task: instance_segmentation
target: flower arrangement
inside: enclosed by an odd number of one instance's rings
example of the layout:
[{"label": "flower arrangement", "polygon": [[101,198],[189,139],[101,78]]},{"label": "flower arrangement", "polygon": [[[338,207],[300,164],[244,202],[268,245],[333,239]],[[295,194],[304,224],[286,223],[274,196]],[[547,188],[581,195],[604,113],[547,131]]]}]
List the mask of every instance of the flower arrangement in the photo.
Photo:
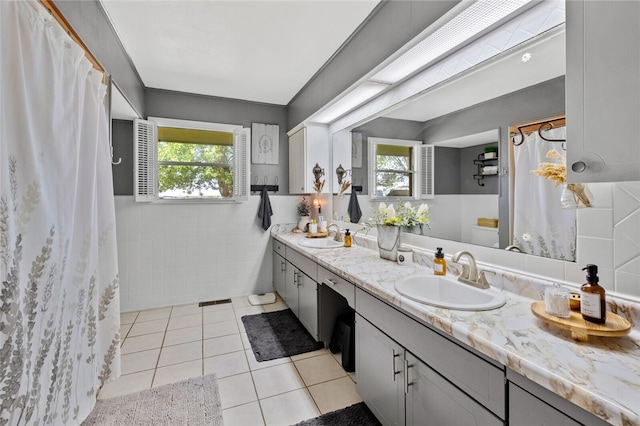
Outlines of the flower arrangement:
[{"label": "flower arrangement", "polygon": [[540,164],[538,169],[530,171],[530,172],[554,182],[556,187],[566,182],[566,158],[553,149],[546,153],[546,158],[559,160],[561,161],[552,163],[548,162],[544,162]]},{"label": "flower arrangement", "polygon": [[307,201],[305,197],[303,196],[301,200],[297,206],[297,212],[298,216],[308,216],[310,212],[310,205]]},{"label": "flower arrangement", "polygon": [[[557,160],[560,160],[553,163],[548,162],[544,162],[539,165],[538,169],[530,171],[533,173],[555,183],[555,187],[566,183],[566,157],[562,155],[553,149],[546,153],[546,158]],[[581,203],[586,207],[591,207],[590,193],[585,185],[586,184],[579,183],[575,184],[567,184],[566,189],[570,191],[574,200],[573,203],[577,206]]]},{"label": "flower arrangement", "polygon": [[410,227],[422,225],[429,223],[429,213],[427,204],[422,204],[416,208],[408,202],[398,205],[397,210],[392,203],[388,205],[382,201],[378,209],[368,221],[369,225],[403,226]]}]

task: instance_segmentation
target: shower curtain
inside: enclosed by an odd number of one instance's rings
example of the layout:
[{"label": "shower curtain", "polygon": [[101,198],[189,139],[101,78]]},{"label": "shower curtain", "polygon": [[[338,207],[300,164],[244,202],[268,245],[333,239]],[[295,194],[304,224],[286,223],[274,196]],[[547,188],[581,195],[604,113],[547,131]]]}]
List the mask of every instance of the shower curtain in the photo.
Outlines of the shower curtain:
[{"label": "shower curtain", "polygon": [[[536,131],[527,136],[521,145],[513,147],[515,169],[514,178],[513,225],[513,244],[519,247],[524,252],[551,258],[575,261],[576,255],[576,239],[577,231],[575,210],[563,210],[561,203],[562,186],[555,187],[553,182],[532,173],[542,162],[555,162],[545,156],[549,150],[554,149],[564,155],[561,143],[544,141]],[[566,127],[560,127],[544,132],[545,137],[549,139],[566,139]]]},{"label": "shower curtain", "polygon": [[101,74],[93,69],[80,49],[37,2],[24,1],[0,1],[0,274],[2,281],[0,289],[0,425],[33,424],[80,424],[94,407],[97,392],[103,383],[119,375],[119,298],[115,233],[115,216],[106,112],[103,100],[106,91]]}]

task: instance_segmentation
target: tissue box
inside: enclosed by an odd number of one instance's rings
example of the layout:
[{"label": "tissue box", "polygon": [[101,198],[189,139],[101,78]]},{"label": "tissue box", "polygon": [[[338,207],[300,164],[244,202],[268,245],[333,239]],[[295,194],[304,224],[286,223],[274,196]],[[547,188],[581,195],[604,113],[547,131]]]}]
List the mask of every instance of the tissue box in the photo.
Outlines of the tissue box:
[{"label": "tissue box", "polygon": [[477,218],[477,226],[482,226],[486,227],[497,228],[498,226],[498,219],[486,218]]}]

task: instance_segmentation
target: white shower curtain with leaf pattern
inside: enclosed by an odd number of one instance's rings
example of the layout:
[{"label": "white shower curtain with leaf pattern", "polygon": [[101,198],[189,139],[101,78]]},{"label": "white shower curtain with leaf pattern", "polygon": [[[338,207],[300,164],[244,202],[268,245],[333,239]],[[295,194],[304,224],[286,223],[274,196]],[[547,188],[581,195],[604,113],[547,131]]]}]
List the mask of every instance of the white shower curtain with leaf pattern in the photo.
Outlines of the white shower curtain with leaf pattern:
[{"label": "white shower curtain with leaf pattern", "polygon": [[33,424],[80,424],[95,405],[96,394],[103,383],[119,375],[119,299],[114,205],[106,112],[103,99],[106,92],[101,73],[94,71],[80,49],[37,2],[25,1],[0,1],[0,272],[2,280],[0,291],[0,425]]},{"label": "white shower curtain with leaf pattern", "polygon": [[[557,162],[546,157],[547,152],[553,149],[563,152],[561,143],[547,141],[541,138],[537,131],[525,137],[521,145],[513,147],[515,170],[514,174],[513,229],[513,243],[526,253],[552,258],[575,261],[576,255],[576,241],[577,231],[575,210],[563,210],[561,202],[562,185],[556,187],[553,182],[530,172],[539,168],[540,163],[547,162]],[[545,131],[545,138],[550,139],[566,139],[566,127],[561,127]]]}]

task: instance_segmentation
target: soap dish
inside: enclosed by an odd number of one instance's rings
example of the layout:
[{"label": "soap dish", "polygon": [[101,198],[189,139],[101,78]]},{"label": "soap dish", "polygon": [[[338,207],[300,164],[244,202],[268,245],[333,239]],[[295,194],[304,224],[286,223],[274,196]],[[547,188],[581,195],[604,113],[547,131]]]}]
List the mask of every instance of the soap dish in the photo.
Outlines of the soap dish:
[{"label": "soap dish", "polygon": [[540,319],[554,326],[571,331],[571,337],[575,340],[582,342],[588,341],[588,336],[618,337],[626,335],[630,332],[631,326],[630,322],[624,318],[614,313],[607,311],[606,316],[606,322],[603,324],[598,324],[586,321],[582,318],[581,312],[571,311],[569,318],[562,318],[548,314],[545,310],[545,306],[544,301],[537,301],[532,303],[531,310],[534,315]]}]

